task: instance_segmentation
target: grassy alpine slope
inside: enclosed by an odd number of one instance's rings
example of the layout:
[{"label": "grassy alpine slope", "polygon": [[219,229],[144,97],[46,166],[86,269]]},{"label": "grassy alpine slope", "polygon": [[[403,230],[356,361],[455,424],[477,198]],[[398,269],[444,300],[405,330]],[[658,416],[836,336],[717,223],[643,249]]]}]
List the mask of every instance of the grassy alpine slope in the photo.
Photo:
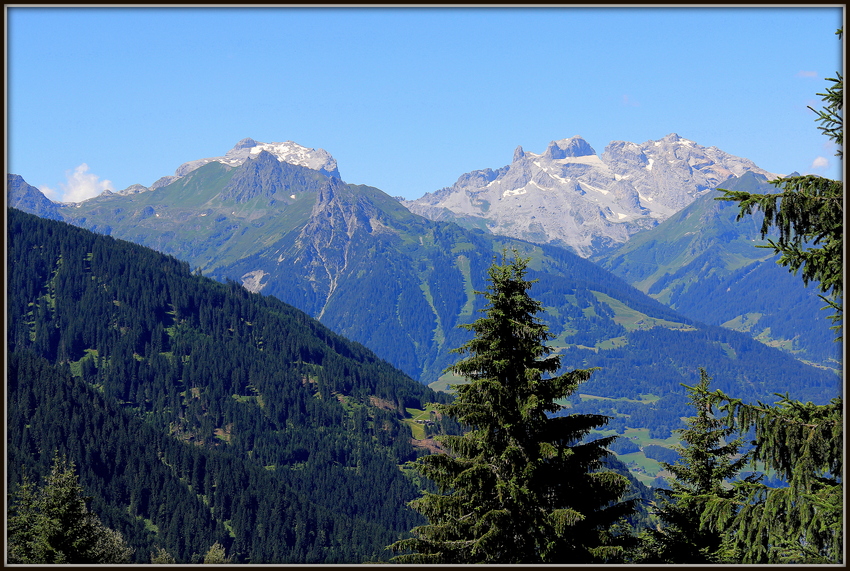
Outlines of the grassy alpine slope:
[{"label": "grassy alpine slope", "polygon": [[[836,370],[840,370],[840,349],[830,338],[828,321],[814,287],[805,287],[799,278],[776,264],[772,250],[753,247],[760,242],[752,240],[761,224],[761,214],[736,221],[737,209],[729,203],[716,201],[719,192],[708,192],[684,209],[656,227],[633,236],[630,241],[614,250],[593,258],[600,264],[644,292],[690,318],[712,325],[718,325],[746,333],[764,344],[778,348],[800,360]],[[747,173],[739,178],[732,178],[719,186],[733,190],[760,193],[771,193],[777,191],[762,175]]]}]

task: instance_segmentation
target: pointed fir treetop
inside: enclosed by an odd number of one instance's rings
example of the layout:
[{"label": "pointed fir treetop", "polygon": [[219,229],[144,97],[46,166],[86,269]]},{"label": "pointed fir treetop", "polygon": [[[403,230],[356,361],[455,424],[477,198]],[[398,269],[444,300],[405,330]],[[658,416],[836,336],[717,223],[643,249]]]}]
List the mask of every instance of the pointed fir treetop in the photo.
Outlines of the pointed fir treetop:
[{"label": "pointed fir treetop", "polygon": [[711,398],[707,396],[711,378],[700,368],[700,381],[695,387],[684,385],[688,392],[689,402],[697,414],[684,420],[687,428],[676,430],[683,444],[675,446],[681,457],[674,463],[661,462],[662,466],[674,476],[669,489],[660,489],[657,514],[662,524],[662,528],[649,531],[644,548],[646,563],[722,563],[723,532],[702,526],[702,514],[707,504],[715,497],[730,498],[732,494],[728,482],[737,475],[747,461],[747,456],[737,454],[743,442],[742,438],[728,439],[737,431],[715,416]]},{"label": "pointed fir treetop", "polygon": [[605,448],[614,437],[581,442],[590,431],[607,423],[607,416],[579,415],[551,418],[547,415],[562,408],[554,400],[570,395],[593,371],[580,369],[546,379],[560,368],[560,360],[544,342],[551,337],[545,324],[534,317],[543,307],[527,293],[534,281],[525,278],[529,260],[515,254],[511,260],[505,255],[490,268],[487,292],[477,292],[489,301],[483,316],[465,327],[476,333],[473,339],[454,351],[466,357],[447,370],[467,378],[470,382],[453,386],[457,394],[453,403],[436,406],[439,411],[469,428],[461,436],[445,435],[439,438],[449,452],[420,458],[413,467],[436,484],[440,493],[427,493],[410,505],[428,518],[429,524],[412,529],[413,537],[394,543],[392,550],[409,552],[394,558],[401,563],[573,563],[614,560],[624,551],[610,532],[613,523],[633,510],[632,502],[617,502],[629,484],[624,476],[600,470],[603,458],[611,453]]}]

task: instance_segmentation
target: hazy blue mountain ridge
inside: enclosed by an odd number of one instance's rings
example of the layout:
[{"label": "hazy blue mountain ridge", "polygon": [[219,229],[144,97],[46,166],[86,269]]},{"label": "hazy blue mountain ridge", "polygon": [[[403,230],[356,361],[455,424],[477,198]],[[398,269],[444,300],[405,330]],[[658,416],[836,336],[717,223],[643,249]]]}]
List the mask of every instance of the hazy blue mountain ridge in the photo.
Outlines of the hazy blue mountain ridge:
[{"label": "hazy blue mountain ridge", "polygon": [[48,219],[60,220],[62,217],[58,212],[60,206],[49,199],[38,189],[30,185],[19,175],[9,174],[7,177],[7,205]]},{"label": "hazy blue mountain ridge", "polygon": [[[835,341],[815,285],[804,286],[801,279],[777,264],[772,250],[756,247],[767,243],[760,238],[761,216],[758,212],[736,221],[738,210],[736,203],[715,200],[722,193],[714,191],[699,197],[691,204],[654,228],[633,236],[628,243],[592,258],[604,267],[681,313],[708,324],[719,325],[747,333],[766,344],[778,347],[802,359],[840,370],[841,348]],[[769,194],[777,190],[762,174],[746,173],[723,182],[719,188]]]},{"label": "hazy blue mountain ridge", "polygon": [[[312,169],[270,160],[261,153],[234,167],[212,161],[161,188],[134,194],[117,193],[59,209],[73,223],[171,253],[213,278],[240,282],[249,290],[274,296],[310,314],[343,336],[361,343],[415,379],[439,389],[456,380],[442,372],[460,357],[449,352],[469,339],[469,332],[456,326],[475,320],[484,302],[474,292],[486,289],[486,269],[500,251],[513,248],[532,258],[531,276],[539,280],[532,292],[547,307],[542,317],[550,326],[553,347],[564,355],[564,368],[601,366],[586,386],[587,394],[640,400],[641,410],[617,422],[670,431],[687,411],[680,383],[696,383],[700,365],[716,376],[716,386],[746,399],[771,400],[773,393],[795,388],[797,398],[825,402],[839,391],[838,376],[805,365],[742,334],[708,326],[663,305],[592,262],[562,248],[498,236],[415,215],[377,188],[350,184]],[[601,413],[616,409],[609,401],[589,402]],[[642,400],[648,394],[659,400]]]}]

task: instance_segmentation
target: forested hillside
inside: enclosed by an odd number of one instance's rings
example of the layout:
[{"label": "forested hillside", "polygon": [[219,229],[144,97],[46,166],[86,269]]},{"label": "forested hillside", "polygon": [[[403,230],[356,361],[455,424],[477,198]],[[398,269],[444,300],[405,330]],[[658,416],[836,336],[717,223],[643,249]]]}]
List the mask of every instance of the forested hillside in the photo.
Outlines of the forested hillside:
[{"label": "forested hillside", "polygon": [[[706,326],[665,306],[595,264],[559,247],[536,245],[417,216],[377,188],[348,184],[306,168],[270,160],[262,154],[233,170],[219,163],[209,163],[167,186],[139,194],[105,195],[58,211],[71,222],[170,252],[217,280],[241,282],[245,288],[278,298],[319,319],[334,332],[361,343],[415,379],[439,390],[458,380],[442,373],[456,358],[449,352],[469,340],[468,332],[456,326],[474,321],[483,305],[474,292],[485,288],[484,275],[495,254],[508,247],[530,258],[529,277],[537,280],[535,292],[546,308],[544,319],[555,337],[549,344],[563,353],[565,367],[603,367],[584,388],[588,396],[575,395],[570,404],[616,417],[619,428],[652,430],[653,436],[666,440],[688,409],[680,384],[695,382],[700,365],[715,376],[716,386],[749,400],[768,399],[792,385],[800,388],[800,397],[824,404],[837,394],[841,379],[833,373],[807,366],[777,350],[764,347],[745,334]],[[631,401],[614,406],[609,398],[627,398]]]},{"label": "forested hillside", "polygon": [[[701,365],[714,374],[719,387],[751,399],[769,398],[792,383],[803,388],[803,397],[824,403],[836,394],[840,379],[832,373],[806,366],[775,350],[764,351],[745,335],[708,327],[663,305],[597,265],[559,247],[536,245],[417,216],[378,188],[349,184],[304,167],[282,163],[262,152],[235,169],[213,161],[164,187],[146,192],[104,195],[58,211],[67,221],[172,254],[217,280],[241,282],[248,289],[276,297],[311,315],[337,333],[361,343],[415,379],[440,390],[454,380],[442,372],[455,361],[450,351],[468,341],[469,334],[456,326],[473,322],[483,305],[474,292],[483,290],[485,272],[496,254],[506,247],[532,258],[528,274],[539,281],[534,290],[546,307],[545,319],[555,337],[551,345],[565,353],[564,363],[572,367],[603,366],[586,388],[594,396],[640,398],[642,392],[662,400],[644,406],[631,422],[665,431],[676,423],[686,407],[679,384],[693,382]],[[781,378],[767,372],[772,366],[783,367]]]},{"label": "forested hillside", "polygon": [[385,559],[384,547],[420,520],[405,504],[419,492],[397,465],[418,455],[411,442],[407,408],[424,409],[428,402],[448,399],[413,381],[358,344],[343,339],[303,313],[272,298],[190,274],[188,264],[138,246],[10,209],[8,215],[9,484],[15,486],[24,470],[43,475],[56,449],[79,465],[81,480],[104,524],[125,534],[138,562],[148,561],[154,546],[163,547],[179,561],[190,562],[218,540],[237,562],[350,562]]},{"label": "forested hillside", "polygon": [[[427,402],[448,400],[381,361],[372,352],[333,333],[307,315],[271,297],[248,291],[236,282],[219,283],[191,272],[188,262],[58,222],[9,210],[9,346],[14,365],[10,369],[10,484],[18,482],[24,469],[42,475],[48,469],[54,450],[66,453],[80,466],[82,484],[93,495],[104,524],[125,534],[138,562],[148,561],[150,549],[163,547],[179,561],[193,562],[218,541],[237,562],[348,562],[382,560],[389,556],[383,548],[419,522],[406,505],[419,491],[397,466],[418,455],[410,443],[409,412],[425,411]],[[648,458],[679,426],[688,406],[680,383],[689,383],[702,365],[715,376],[717,386],[750,402],[793,387],[801,399],[825,402],[838,393],[839,379],[833,373],[812,368],[736,332],[693,322],[622,282],[608,272],[559,248],[499,239],[451,225],[402,218],[412,237],[417,230],[443,265],[424,266],[429,277],[425,289],[415,280],[399,292],[391,289],[394,268],[405,268],[393,254],[399,245],[371,250],[362,260],[353,257],[350,270],[361,276],[336,292],[352,324],[364,312],[368,287],[399,293],[416,288],[431,294],[428,309],[440,308],[441,347],[460,345],[464,332],[449,325],[458,315],[472,321],[477,309],[474,293],[493,250],[510,245],[531,256],[529,277],[536,280],[533,294],[545,305],[541,318],[556,336],[550,343],[567,368],[601,366],[562,413],[603,413],[613,417],[605,429],[627,435],[617,449],[644,483],[654,479],[635,454]],[[387,304],[412,324],[418,321],[414,312],[416,305]],[[421,426],[426,437],[431,431],[456,428],[437,418],[437,426]],[[420,251],[413,242],[404,243],[412,252]],[[649,432],[636,441],[636,429]]]}]

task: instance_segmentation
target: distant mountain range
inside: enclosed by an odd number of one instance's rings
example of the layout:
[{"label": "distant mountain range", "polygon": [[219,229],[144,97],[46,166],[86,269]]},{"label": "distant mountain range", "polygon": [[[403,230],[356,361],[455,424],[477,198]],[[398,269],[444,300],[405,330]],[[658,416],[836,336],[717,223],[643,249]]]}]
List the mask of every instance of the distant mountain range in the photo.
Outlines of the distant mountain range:
[{"label": "distant mountain range", "polygon": [[[833,372],[840,355],[817,311],[802,284],[766,259],[752,241],[754,220],[735,222],[733,206],[713,201],[712,185],[740,188],[764,188],[766,178],[750,162],[713,151],[713,165],[687,154],[709,151],[671,135],[637,153],[638,145],[611,143],[605,157],[632,150],[639,167],[633,171],[606,166],[580,138],[556,142],[545,159],[517,151],[514,163],[528,162],[527,171],[545,164],[577,179],[574,196],[594,203],[580,229],[594,233],[627,228],[625,247],[599,233],[582,253],[595,252],[592,262],[544,234],[524,239],[493,235],[483,218],[450,216],[452,221],[432,220],[412,212],[400,201],[371,186],[345,184],[331,155],[292,143],[261,143],[245,138],[223,156],[190,161],[149,187],[136,185],[75,204],[52,202],[16,174],[7,177],[8,206],[147,246],[185,261],[194,271],[252,292],[271,295],[317,318],[334,332],[363,345],[408,375],[438,391],[459,380],[442,371],[459,358],[450,351],[468,340],[469,332],[457,327],[477,319],[484,302],[475,292],[486,289],[486,269],[501,252],[514,249],[532,258],[530,278],[538,280],[530,293],[546,307],[542,316],[554,337],[549,343],[561,357],[565,369],[599,367],[579,394],[561,404],[573,411],[610,415],[608,428],[642,445],[664,445],[689,411],[681,384],[695,384],[702,366],[715,378],[713,386],[745,400],[772,401],[774,393],[790,391],[794,398],[822,403],[840,393],[841,378]],[[490,180],[511,200],[560,197],[526,186],[525,193],[510,194],[508,166]],[[640,208],[624,217],[606,215],[603,206],[617,213],[616,188],[637,192]],[[652,482],[659,468],[647,472],[647,459],[641,450],[628,466],[644,483]],[[674,181],[691,181],[681,189]]]},{"label": "distant mountain range", "polygon": [[[538,245],[419,216],[376,188],[343,183],[330,156],[289,143],[260,143],[246,138],[223,157],[187,162],[166,185],[105,194],[75,205],[46,203],[19,177],[9,175],[10,205],[46,214],[89,229],[142,244],[187,261],[195,269],[219,280],[233,280],[250,290],[270,294],[318,318],[336,332],[367,346],[414,378],[441,388],[449,380],[441,371],[456,359],[449,351],[465,342],[469,333],[456,327],[476,319],[487,266],[503,248],[515,248],[533,258],[536,295],[543,299],[556,347],[566,355],[565,365],[576,367],[597,364],[604,366],[587,387],[635,396],[641,393],[680,396],[679,382],[690,381],[700,364],[730,375],[717,381],[731,390],[765,398],[784,387],[788,376],[819,374],[776,351],[770,358],[746,336],[701,324],[660,304],[589,261],[554,245]],[[679,190],[678,199],[666,191],[639,186],[639,176],[620,167],[606,167],[620,188],[641,188],[640,194],[659,206],[642,217],[655,221],[680,203],[692,201],[714,177],[756,168],[747,161],[711,151],[720,163],[699,163],[695,157],[709,152],[672,135],[656,145],[609,145],[605,157],[629,150],[653,180],[673,181],[672,166],[658,166],[676,156],[691,169],[688,180],[705,182]],[[516,162],[561,164],[565,175],[594,160],[586,143],[576,138],[552,147],[545,161],[517,152]],[[651,369],[641,369],[649,354],[663,354],[672,334],[678,347],[689,351],[659,360]],[[836,378],[827,376],[814,383],[812,398],[824,399]],[[602,175],[588,173],[602,167],[590,165],[577,178],[579,188]],[[773,375],[762,365],[783,366],[783,376]],[[628,387],[622,385],[622,378],[632,379]]]},{"label": "distant mountain range", "polygon": [[[835,343],[826,312],[819,310],[825,305],[813,284],[807,287],[784,267],[777,265],[773,249],[756,247],[767,243],[759,238],[762,215],[758,213],[736,221],[739,210],[733,202],[715,200],[721,193],[710,190],[656,227],[635,235],[626,243],[607,252],[596,255],[592,259],[644,292],[681,313],[699,321],[748,333],[759,341],[779,348],[803,360],[840,370],[840,345]],[[777,192],[763,175],[751,171],[721,183],[721,188],[763,194]]]},{"label": "distant mountain range", "polygon": [[638,144],[622,141],[611,142],[600,156],[581,136],[551,142],[543,153],[537,155],[517,147],[511,163],[496,170],[484,169],[462,175],[454,185],[426,195],[416,200],[403,202],[411,211],[434,220],[452,220],[464,226],[485,228],[496,234],[567,247],[585,258],[605,248],[624,243],[635,233],[651,228],[691,203],[694,199],[731,177],[753,172],[774,177],[749,160],[731,155],[714,147],[705,147],[671,133],[660,140]]},{"label": "distant mountain range", "polygon": [[[748,263],[769,258],[768,252],[750,247],[755,232],[752,220],[734,221],[731,207],[724,217],[700,215],[700,226],[686,230],[695,247],[675,237],[681,219],[690,217],[689,205],[711,204],[716,185],[740,186],[757,174],[761,191],[773,189],[765,182],[768,174],[748,160],[672,135],[640,145],[621,141],[611,142],[601,157],[580,137],[553,141],[542,155],[516,150],[512,164],[494,171],[487,169],[463,175],[454,186],[402,204],[410,210],[436,220],[451,220],[463,226],[519,237],[536,243],[561,245],[604,265],[643,291],[696,319],[736,329],[806,360],[832,367],[837,353],[822,328],[823,314],[811,311],[817,296],[768,262],[757,273]],[[248,288],[288,299],[294,294],[279,291],[300,273],[274,277],[275,269],[252,263],[252,256],[274,256],[264,247],[300,227],[298,245],[307,249],[295,258],[310,261],[316,273],[293,291],[304,291],[301,306],[314,315],[334,319],[334,310],[324,310],[340,283],[336,274],[348,261],[321,260],[323,247],[314,232],[322,225],[357,224],[357,218],[333,222],[315,217],[330,200],[339,205],[347,200],[347,185],[341,181],[336,161],[326,150],[306,148],[293,142],[263,143],[246,137],[222,156],[189,161],[147,187],[138,184],[79,204],[55,204],[19,176],[8,175],[9,205],[47,218],[60,219],[105,233],[118,235],[186,259],[207,274],[239,280]],[[781,298],[781,311],[768,294],[756,299],[750,286],[732,311],[731,295],[707,305],[705,293],[732,263],[743,277],[799,293]],[[700,287],[685,287],[695,295],[693,304],[672,294],[677,275],[700,281]],[[379,190],[358,187],[381,204],[394,220],[406,218]],[[643,251],[638,270],[622,260],[638,250]],[[140,195],[110,211],[113,196]],[[221,170],[185,180],[187,176],[210,164]],[[206,178],[229,178],[220,188],[207,184]],[[770,324],[771,303],[781,321]],[[430,345],[415,341],[411,355]],[[322,194],[318,189],[332,179],[338,181]],[[410,365],[406,370],[415,376],[424,370]],[[694,264],[702,264],[706,271],[693,275]],[[149,193],[179,183],[167,192]],[[422,357],[409,357],[409,365]],[[312,216],[313,226],[303,226]]]}]

